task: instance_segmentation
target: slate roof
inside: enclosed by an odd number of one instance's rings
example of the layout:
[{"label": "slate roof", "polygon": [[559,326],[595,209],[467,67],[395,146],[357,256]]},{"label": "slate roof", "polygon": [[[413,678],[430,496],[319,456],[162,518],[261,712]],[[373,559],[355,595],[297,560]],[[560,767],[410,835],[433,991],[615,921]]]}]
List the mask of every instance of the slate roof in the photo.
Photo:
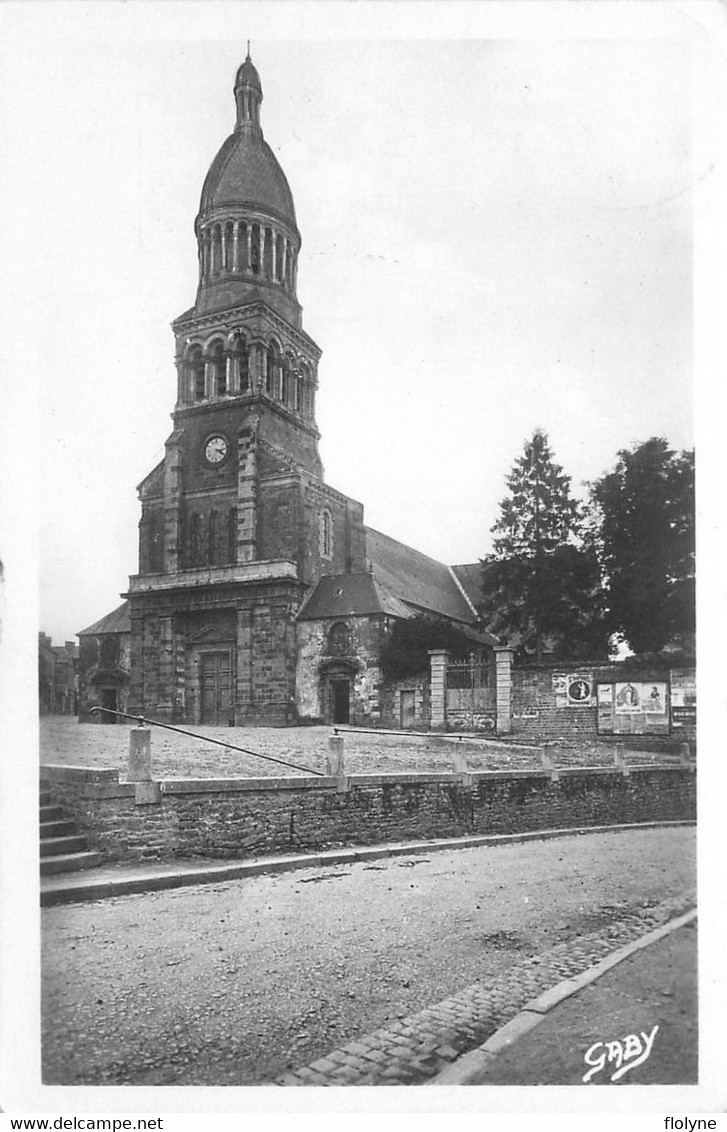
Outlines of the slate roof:
[{"label": "slate roof", "polygon": [[454,620],[470,624],[475,621],[475,616],[458,587],[448,567],[422,553],[366,526],[366,554],[373,568],[374,578],[395,597],[414,609],[441,615]]},{"label": "slate roof", "polygon": [[411,617],[411,611],[380,584],[371,572],[365,573],[322,577],[299,615],[299,620],[311,620],[359,615],[382,614],[404,618]]},{"label": "slate roof", "polygon": [[284,173],[271,149],[259,131],[241,130],[230,135],[223,144],[212,164],[205,180],[201,196],[200,215],[224,206],[256,207],[277,215],[296,228],[295,210],[291,191]]},{"label": "slate roof", "polygon": [[87,628],[79,632],[78,636],[112,633],[130,632],[129,602],[127,600],[114,610]]},{"label": "slate roof", "polygon": [[482,566],[480,562],[466,564],[456,565],[451,568],[471,602],[477,608],[481,599]]}]

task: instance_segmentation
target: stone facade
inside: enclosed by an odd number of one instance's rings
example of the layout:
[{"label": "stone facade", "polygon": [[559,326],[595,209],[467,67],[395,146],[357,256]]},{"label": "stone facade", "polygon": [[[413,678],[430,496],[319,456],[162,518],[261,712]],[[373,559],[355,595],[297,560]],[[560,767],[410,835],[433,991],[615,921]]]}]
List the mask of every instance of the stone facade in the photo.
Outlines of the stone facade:
[{"label": "stone facade", "polygon": [[299,621],[297,628],[296,696],[299,716],[306,721],[371,726],[378,726],[382,721],[382,676],[379,666],[379,652],[386,629],[386,619],[376,615],[355,617]]}]

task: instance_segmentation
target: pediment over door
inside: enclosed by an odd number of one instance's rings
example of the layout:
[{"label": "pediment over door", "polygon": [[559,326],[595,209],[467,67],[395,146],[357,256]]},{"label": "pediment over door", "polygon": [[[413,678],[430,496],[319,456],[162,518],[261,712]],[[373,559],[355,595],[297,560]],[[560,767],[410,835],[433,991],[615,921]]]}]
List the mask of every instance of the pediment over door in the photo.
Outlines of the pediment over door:
[{"label": "pediment over door", "polygon": [[194,645],[202,645],[222,643],[228,644],[234,640],[234,631],[230,627],[215,625],[210,625],[187,637],[187,644]]}]

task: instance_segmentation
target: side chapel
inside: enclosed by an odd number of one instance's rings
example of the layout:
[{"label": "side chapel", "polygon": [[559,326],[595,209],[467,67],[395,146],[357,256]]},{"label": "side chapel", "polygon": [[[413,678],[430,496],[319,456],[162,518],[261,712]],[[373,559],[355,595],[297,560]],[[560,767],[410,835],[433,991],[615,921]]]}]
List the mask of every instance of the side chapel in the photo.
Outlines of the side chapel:
[{"label": "side chapel", "polygon": [[176,343],[177,397],[163,461],[140,483],[139,572],[131,577],[123,606],[80,633],[81,719],[92,705],[193,724],[278,725],[307,721],[375,724],[381,721],[380,649],[395,620],[420,614],[454,623],[472,635],[473,648],[490,649],[496,639],[477,630],[477,614],[466,585],[472,568],[452,569],[364,525],[363,505],[326,484],[319,454],[316,409],[320,348],[304,329],[296,290],[301,241],[291,189],[260,127],[262,84],[248,53],[234,80],[235,126],[215,157],[204,183],[195,227],[200,274],[195,303],[172,324]]}]

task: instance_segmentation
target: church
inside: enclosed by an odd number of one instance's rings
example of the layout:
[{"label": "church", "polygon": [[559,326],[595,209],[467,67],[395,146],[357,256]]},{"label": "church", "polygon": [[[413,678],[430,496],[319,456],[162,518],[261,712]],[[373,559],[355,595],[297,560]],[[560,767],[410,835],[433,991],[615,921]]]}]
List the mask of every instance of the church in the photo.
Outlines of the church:
[{"label": "church", "polygon": [[309,721],[378,725],[385,721],[379,652],[397,620],[423,616],[456,625],[470,636],[473,649],[490,653],[497,640],[479,628],[476,607],[478,570],[473,566],[450,568],[364,525],[364,506],[326,484],[319,454],[316,409],[320,348],[304,329],[296,285],[301,242],[290,186],[261,129],[262,85],[248,52],[234,82],[235,127],[215,156],[204,183],[195,227],[200,275],[194,305],[174,321],[177,397],[164,458],[138,486],[141,509],[138,573],[131,576],[123,605],[80,633],[80,718],[89,720],[92,705],[169,721],[211,725],[283,725]]}]

